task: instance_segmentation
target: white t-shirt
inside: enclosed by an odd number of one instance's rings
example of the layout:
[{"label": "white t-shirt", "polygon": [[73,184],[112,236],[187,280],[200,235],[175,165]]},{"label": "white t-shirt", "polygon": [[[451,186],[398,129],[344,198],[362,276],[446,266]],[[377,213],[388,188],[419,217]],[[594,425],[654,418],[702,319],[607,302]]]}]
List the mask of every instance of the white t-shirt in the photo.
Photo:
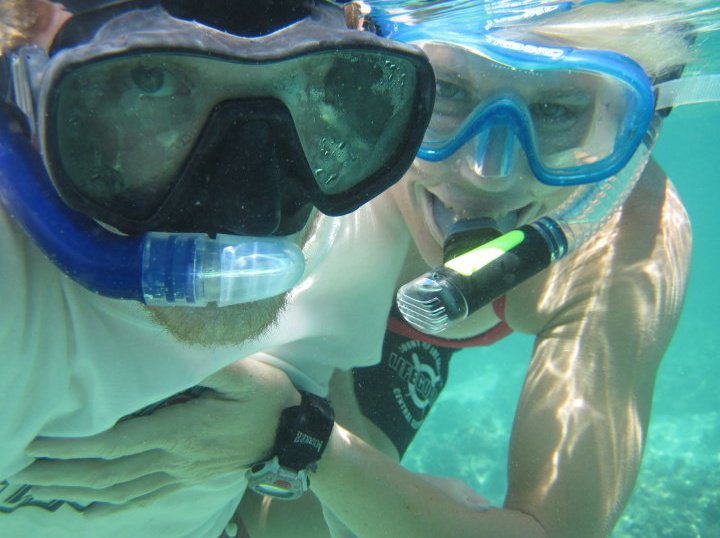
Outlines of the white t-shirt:
[{"label": "white t-shirt", "polygon": [[[81,437],[96,434],[110,428],[118,419],[193,386],[235,360],[259,352],[268,361],[284,369],[299,387],[324,395],[333,367],[345,368],[377,362],[397,272],[402,263],[408,241],[394,205],[386,199],[339,219],[322,218],[313,244],[320,250],[334,236],[334,244],[321,262],[311,262],[310,273],[291,295],[287,309],[281,314],[276,325],[259,338],[241,346],[208,348],[180,344],[161,328],[153,324],[142,306],[134,302],[108,299],[90,293],[59,272],[0,208],[0,341],[2,373],[0,380],[0,480],[11,476],[31,462],[22,451],[37,436]],[[182,489],[149,506],[137,506],[118,513],[97,511],[90,517],[67,503],[47,504],[34,500],[22,485],[0,482],[0,537],[89,537],[216,538],[232,514],[246,486],[241,469],[237,475]]]}]

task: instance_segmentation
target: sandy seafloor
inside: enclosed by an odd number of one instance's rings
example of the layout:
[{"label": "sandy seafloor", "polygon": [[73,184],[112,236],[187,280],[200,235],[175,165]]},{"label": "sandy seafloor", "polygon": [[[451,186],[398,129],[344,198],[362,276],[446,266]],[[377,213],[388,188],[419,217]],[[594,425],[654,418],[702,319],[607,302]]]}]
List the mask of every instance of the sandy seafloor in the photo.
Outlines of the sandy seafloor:
[{"label": "sandy seafloor", "polygon": [[[647,444],[640,475],[630,502],[612,534],[613,538],[658,537],[681,538],[720,538],[720,103],[675,109],[667,120],[654,154],[676,184],[691,217],[694,233],[693,265],[685,307],[677,330],[659,371]],[[495,346],[462,351],[453,358],[448,385],[405,457],[404,463],[414,470],[461,478],[496,505],[502,504],[506,483],[506,453],[512,417],[532,346],[532,338],[514,335]]]}]

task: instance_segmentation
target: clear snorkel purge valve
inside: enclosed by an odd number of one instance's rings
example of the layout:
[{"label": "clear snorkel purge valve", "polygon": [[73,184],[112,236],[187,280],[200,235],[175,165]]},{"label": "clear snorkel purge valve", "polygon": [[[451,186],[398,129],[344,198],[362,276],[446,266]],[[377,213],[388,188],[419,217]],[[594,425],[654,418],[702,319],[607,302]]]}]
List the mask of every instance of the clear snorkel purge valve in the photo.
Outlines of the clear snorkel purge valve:
[{"label": "clear snorkel purge valve", "polygon": [[154,306],[204,306],[212,302],[222,306],[255,301],[278,295],[290,289],[303,276],[304,258],[298,246],[285,238],[219,235],[214,240],[203,234],[158,233],[153,232],[138,236],[121,236],[108,231],[91,219],[68,208],[55,192],[40,157],[23,131],[20,120],[6,108],[0,107],[0,202],[52,261],[64,272],[87,289],[106,297],[137,300]]},{"label": "clear snorkel purge valve", "polygon": [[620,173],[608,179],[579,187],[560,207],[537,220],[453,257],[440,266],[401,287],[396,298],[399,310],[409,324],[427,334],[439,334],[455,323],[464,320],[471,314],[574,250],[599,230],[624,202],[641,175],[649,159],[659,124],[656,118],[643,141],[628,164]]},{"label": "clear snorkel purge valve", "polygon": [[300,280],[304,271],[304,257],[298,246],[284,238],[274,237],[250,237],[218,234],[214,240],[203,234],[172,234],[152,232],[144,235],[143,248],[142,286],[144,302],[150,305],[163,306],[169,305],[204,306],[211,302],[224,306],[252,302],[278,295],[289,290]]}]

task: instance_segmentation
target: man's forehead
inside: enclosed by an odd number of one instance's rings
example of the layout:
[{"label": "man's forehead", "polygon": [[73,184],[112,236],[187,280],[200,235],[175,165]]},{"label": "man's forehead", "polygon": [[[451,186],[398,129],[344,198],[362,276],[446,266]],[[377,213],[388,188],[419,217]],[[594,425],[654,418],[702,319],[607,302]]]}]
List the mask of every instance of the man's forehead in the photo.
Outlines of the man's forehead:
[{"label": "man's forehead", "polygon": [[160,5],[173,16],[181,19],[192,20],[232,34],[250,37],[264,35],[307,16],[311,10],[311,3],[301,0],[264,0],[260,2],[253,0],[135,0],[69,0],[61,3],[71,12],[78,15],[109,9],[116,13],[123,11],[123,5],[127,4],[127,9],[132,9]]}]

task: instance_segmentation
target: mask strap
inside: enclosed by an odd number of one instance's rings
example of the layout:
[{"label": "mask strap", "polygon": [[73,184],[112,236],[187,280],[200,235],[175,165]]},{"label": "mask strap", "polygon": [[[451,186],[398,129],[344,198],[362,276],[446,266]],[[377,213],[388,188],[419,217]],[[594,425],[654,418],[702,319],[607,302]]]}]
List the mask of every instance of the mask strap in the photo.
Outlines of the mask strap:
[{"label": "mask strap", "polygon": [[74,14],[82,13],[88,11],[93,11],[110,6],[129,2],[131,0],[64,0],[60,3],[70,12]]},{"label": "mask strap", "polygon": [[21,112],[25,116],[31,136],[35,136],[36,126],[35,104],[40,81],[47,61],[47,55],[41,47],[29,45],[8,52],[2,56],[3,65],[3,82],[2,101],[11,108]]},{"label": "mask strap", "polygon": [[695,104],[714,102],[720,102],[720,74],[714,74],[712,75],[701,75],[670,80],[659,84],[655,86],[656,94],[656,110],[661,110],[672,107]]}]

